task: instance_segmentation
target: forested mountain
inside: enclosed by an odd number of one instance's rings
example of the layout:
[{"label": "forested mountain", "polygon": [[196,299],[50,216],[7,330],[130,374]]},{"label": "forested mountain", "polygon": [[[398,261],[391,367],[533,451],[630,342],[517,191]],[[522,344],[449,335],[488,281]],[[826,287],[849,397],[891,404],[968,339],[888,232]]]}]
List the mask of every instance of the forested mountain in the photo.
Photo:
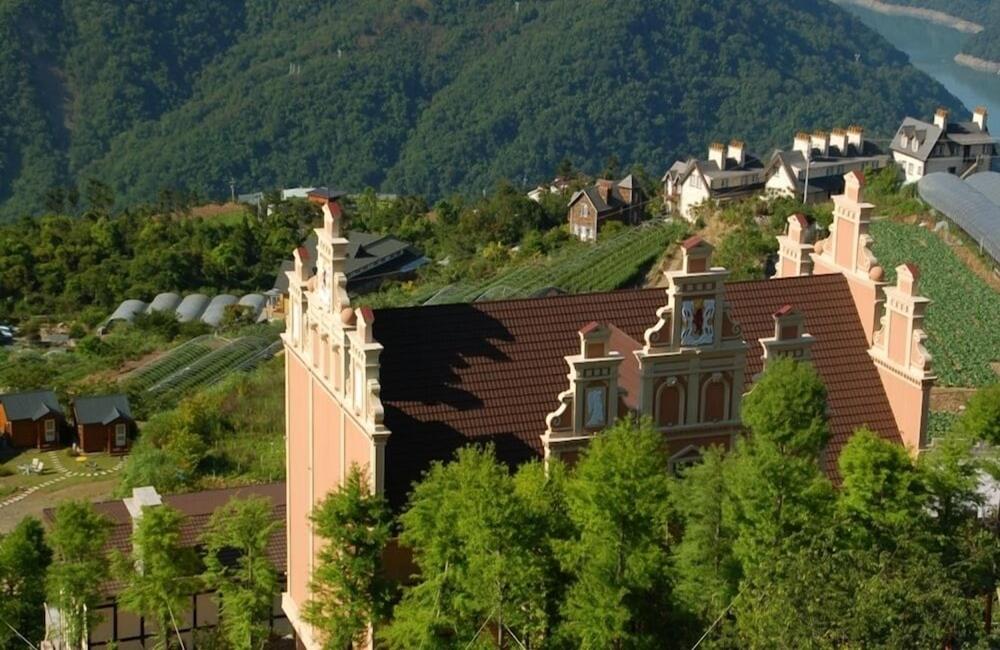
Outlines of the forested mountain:
[{"label": "forested mountain", "polygon": [[757,151],[790,141],[794,130],[858,123],[888,135],[905,113],[925,115],[938,105],[959,106],[943,87],[909,65],[906,57],[843,10],[824,0],[733,0],[711,3],[695,0],[584,2],[577,0],[298,0],[229,0],[210,3],[83,0],[0,0],[0,219],[61,207],[77,194],[49,194],[50,188],[76,186],[93,177],[111,185],[120,204],[151,200],[163,187],[191,189],[207,199],[228,195],[230,177],[240,191],[313,183],[440,197],[453,192],[478,193],[502,177],[531,182],[549,174],[564,156],[583,169],[598,172],[610,155],[658,173],[678,155],[702,152],[710,140],[742,137]]}]

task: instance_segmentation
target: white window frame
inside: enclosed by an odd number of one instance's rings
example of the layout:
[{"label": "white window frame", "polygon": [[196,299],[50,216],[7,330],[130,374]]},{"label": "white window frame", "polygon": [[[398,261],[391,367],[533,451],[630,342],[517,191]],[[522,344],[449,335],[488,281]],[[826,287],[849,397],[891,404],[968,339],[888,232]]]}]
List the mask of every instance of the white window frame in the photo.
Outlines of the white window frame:
[{"label": "white window frame", "polygon": [[126,423],[117,423],[115,426],[115,447],[120,448],[127,446],[128,438],[128,431]]},{"label": "white window frame", "polygon": [[44,438],[47,443],[56,441],[56,423],[54,419],[50,418],[44,421]]}]

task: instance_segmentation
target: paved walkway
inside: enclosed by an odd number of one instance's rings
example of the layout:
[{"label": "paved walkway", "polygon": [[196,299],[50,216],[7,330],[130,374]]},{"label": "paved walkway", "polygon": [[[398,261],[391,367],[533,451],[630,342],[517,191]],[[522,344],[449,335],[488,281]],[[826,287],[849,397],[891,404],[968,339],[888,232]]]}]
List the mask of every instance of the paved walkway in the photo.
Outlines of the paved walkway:
[{"label": "paved walkway", "polygon": [[39,490],[73,477],[99,477],[112,474],[120,470],[124,462],[124,456],[120,457],[116,464],[111,468],[102,470],[86,471],[67,470],[63,464],[61,456],[65,452],[49,451],[46,455],[52,468],[58,475],[25,489],[15,493],[0,502],[0,509],[19,502]]}]

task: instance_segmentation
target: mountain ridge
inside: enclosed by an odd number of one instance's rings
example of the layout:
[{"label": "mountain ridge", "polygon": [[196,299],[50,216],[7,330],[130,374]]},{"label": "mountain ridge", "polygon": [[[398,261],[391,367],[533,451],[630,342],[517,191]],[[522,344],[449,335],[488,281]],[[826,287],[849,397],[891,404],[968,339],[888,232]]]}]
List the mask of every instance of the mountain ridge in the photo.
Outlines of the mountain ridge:
[{"label": "mountain ridge", "polygon": [[[355,190],[371,185],[387,192],[424,194],[433,199],[453,193],[475,194],[502,178],[532,182],[549,175],[562,158],[595,173],[611,155],[658,175],[675,157],[701,153],[711,140],[739,137],[760,153],[789,142],[795,130],[860,124],[888,136],[905,113],[926,114],[938,105],[961,106],[942,86],[910,66],[905,56],[844,11],[824,0],[806,3],[750,1],[709,6],[690,0],[648,3],[626,0],[609,5],[552,0],[512,3],[483,0],[346,0],[289,5],[270,0],[228,0],[212,10],[173,0],[148,5],[132,1],[110,8],[96,0],[0,0],[0,83],[16,100],[0,114],[16,126],[0,130],[0,220],[46,210],[48,188],[97,178],[111,185],[120,204],[147,200],[164,188],[188,188],[209,199],[228,195],[231,177],[240,192],[303,184],[333,184]],[[65,118],[61,120],[41,75],[32,66],[65,81]],[[28,23],[50,35],[47,43],[26,35]]]}]

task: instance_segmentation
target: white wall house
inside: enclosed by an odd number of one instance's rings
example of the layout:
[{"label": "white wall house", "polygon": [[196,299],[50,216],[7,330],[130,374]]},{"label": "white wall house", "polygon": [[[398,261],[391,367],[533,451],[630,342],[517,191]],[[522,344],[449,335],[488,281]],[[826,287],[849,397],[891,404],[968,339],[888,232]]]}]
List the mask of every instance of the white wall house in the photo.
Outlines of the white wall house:
[{"label": "white wall house", "polygon": [[903,171],[906,182],[915,182],[929,173],[944,172],[966,177],[975,172],[990,170],[996,153],[997,139],[990,135],[987,122],[987,110],[983,107],[977,107],[974,111],[970,122],[951,122],[948,110],[943,108],[937,110],[932,124],[910,117],[905,118],[890,145],[893,158]]},{"label": "white wall house", "polygon": [[836,128],[829,132],[817,131],[811,134],[803,132],[796,133],[791,151],[778,150],[772,156],[766,169],[766,189],[768,195],[802,197],[806,195],[809,202],[826,201],[833,195],[841,193],[844,188],[844,175],[852,171],[864,172],[870,169],[880,169],[888,165],[892,159],[878,148],[876,144],[864,138],[864,132],[861,126],[851,126],[846,129]]},{"label": "white wall house", "polygon": [[764,188],[764,165],[757,157],[747,154],[743,142],[734,140],[727,146],[717,142],[710,145],[707,160],[691,159],[675,162],[661,179],[665,203],[669,210],[675,211],[689,221],[694,221],[694,208],[710,200],[720,203],[746,197]]}]

